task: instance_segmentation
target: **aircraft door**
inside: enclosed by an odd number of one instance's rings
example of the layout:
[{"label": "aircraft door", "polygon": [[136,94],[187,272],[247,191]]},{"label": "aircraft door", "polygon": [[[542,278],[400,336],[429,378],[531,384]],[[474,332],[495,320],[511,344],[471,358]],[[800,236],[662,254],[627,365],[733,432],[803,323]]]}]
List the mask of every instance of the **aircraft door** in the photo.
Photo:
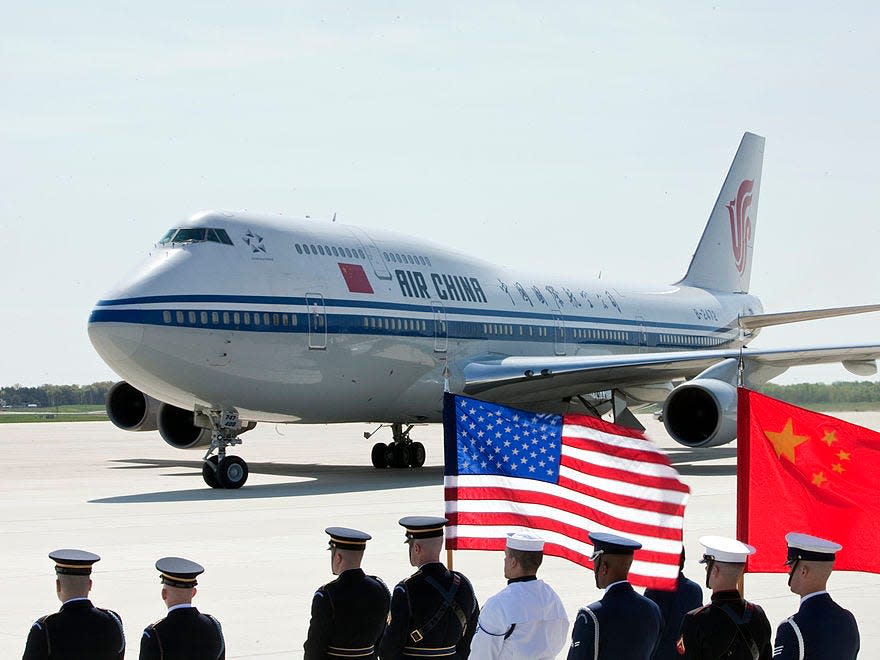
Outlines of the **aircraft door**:
[{"label": "aircraft door", "polygon": [[561,314],[558,310],[554,310],[553,314],[554,322],[554,355],[566,355],[566,347],[564,321]]},{"label": "aircraft door", "polygon": [[326,349],[327,335],[327,329],[325,303],[323,295],[309,292],[306,296],[308,311],[309,341],[309,349],[321,350]]},{"label": "aircraft door", "polygon": [[448,335],[446,314],[444,306],[438,302],[432,302],[434,322],[434,351],[438,353],[446,353],[448,346]]},{"label": "aircraft door", "polygon": [[640,350],[645,349],[648,345],[648,337],[644,317],[640,316],[636,316],[635,319],[638,325],[637,334],[637,343]]},{"label": "aircraft door", "polygon": [[380,251],[368,234],[363,229],[356,227],[348,227],[350,232],[358,242],[364,250],[376,276],[384,280],[388,280],[392,279],[392,275],[386,267]]}]

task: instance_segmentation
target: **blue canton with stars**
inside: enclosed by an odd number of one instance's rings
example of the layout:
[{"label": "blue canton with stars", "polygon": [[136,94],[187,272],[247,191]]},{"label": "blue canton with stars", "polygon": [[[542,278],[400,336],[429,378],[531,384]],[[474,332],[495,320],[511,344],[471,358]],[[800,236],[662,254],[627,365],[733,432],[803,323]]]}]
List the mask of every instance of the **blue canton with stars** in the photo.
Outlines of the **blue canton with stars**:
[{"label": "blue canton with stars", "polygon": [[562,416],[553,414],[535,414],[472,399],[455,396],[454,403],[458,474],[507,476],[532,479],[553,483],[558,481],[561,450]]}]

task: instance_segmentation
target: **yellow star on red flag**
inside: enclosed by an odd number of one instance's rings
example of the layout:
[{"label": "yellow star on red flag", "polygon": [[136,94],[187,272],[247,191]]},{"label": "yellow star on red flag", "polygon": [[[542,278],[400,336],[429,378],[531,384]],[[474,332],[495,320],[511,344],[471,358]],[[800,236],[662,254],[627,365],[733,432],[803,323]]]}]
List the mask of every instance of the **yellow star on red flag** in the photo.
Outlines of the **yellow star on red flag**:
[{"label": "yellow star on red flag", "polygon": [[824,436],[821,442],[825,442],[830,448],[834,442],[837,442],[836,431],[825,431]]},{"label": "yellow star on red flag", "polygon": [[785,426],[781,432],[765,431],[763,432],[773,445],[777,458],[781,458],[783,455],[793,463],[796,463],[795,448],[810,439],[810,437],[805,435],[796,435],[793,430],[793,423],[792,418],[789,418]]}]

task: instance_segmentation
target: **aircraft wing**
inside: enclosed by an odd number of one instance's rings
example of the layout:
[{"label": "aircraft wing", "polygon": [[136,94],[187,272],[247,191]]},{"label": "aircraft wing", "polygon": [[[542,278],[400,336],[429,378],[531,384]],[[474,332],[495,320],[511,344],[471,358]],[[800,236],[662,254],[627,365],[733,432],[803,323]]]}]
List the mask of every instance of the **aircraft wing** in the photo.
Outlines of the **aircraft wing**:
[{"label": "aircraft wing", "polygon": [[463,393],[491,400],[512,403],[561,398],[612,389],[654,384],[695,377],[708,368],[726,359],[742,359],[744,382],[747,386],[756,387],[779,375],[792,366],[840,362],[853,373],[866,376],[876,373],[876,360],[880,355],[880,345],[853,345],[790,349],[732,349],[666,352],[616,355],[562,356],[514,356],[473,360],[463,367],[464,382]]}]

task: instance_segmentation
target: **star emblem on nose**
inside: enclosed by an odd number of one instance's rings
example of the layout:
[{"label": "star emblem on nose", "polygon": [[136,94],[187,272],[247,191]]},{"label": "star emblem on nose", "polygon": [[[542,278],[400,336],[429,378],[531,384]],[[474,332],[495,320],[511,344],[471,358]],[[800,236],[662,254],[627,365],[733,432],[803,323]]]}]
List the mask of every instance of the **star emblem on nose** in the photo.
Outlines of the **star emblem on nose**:
[{"label": "star emblem on nose", "polygon": [[251,247],[253,253],[259,253],[257,252],[267,253],[266,249],[263,243],[263,238],[249,230],[243,237],[244,242]]}]

